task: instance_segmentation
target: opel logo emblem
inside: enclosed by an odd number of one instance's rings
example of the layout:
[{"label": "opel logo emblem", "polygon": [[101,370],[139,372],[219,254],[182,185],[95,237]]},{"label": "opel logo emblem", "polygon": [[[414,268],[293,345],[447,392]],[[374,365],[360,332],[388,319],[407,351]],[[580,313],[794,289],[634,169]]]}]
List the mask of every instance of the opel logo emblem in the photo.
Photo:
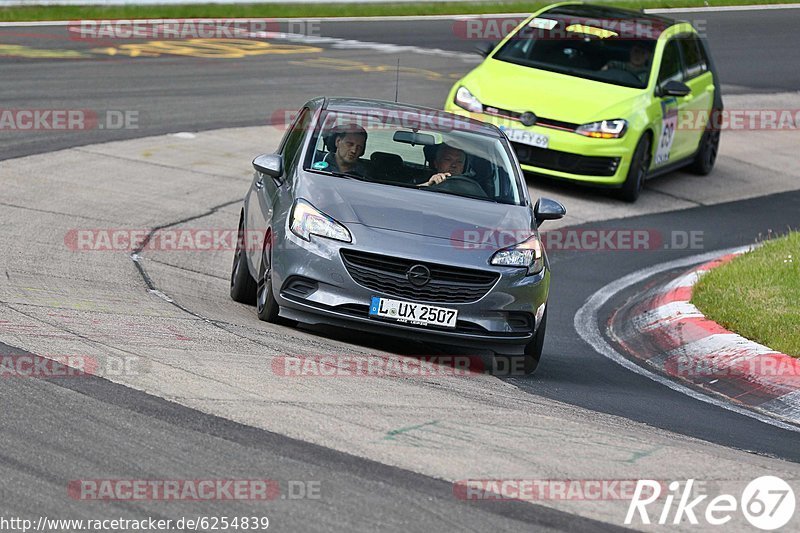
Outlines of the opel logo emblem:
[{"label": "opel logo emblem", "polygon": [[527,111],[522,113],[519,120],[523,125],[528,126],[533,126],[537,121],[537,116],[533,112]]},{"label": "opel logo emblem", "polygon": [[430,281],[431,275],[429,268],[421,264],[410,266],[406,273],[406,277],[411,284],[417,287],[421,287],[425,285]]}]

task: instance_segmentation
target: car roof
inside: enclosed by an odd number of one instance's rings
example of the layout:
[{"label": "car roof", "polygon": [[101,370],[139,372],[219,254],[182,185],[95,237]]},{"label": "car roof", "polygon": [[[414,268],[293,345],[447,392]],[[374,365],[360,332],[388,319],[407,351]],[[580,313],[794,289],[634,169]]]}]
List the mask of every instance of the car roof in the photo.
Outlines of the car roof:
[{"label": "car roof", "polygon": [[415,115],[443,117],[453,119],[453,130],[462,130],[497,137],[502,137],[502,133],[496,126],[460,115],[428,107],[411,104],[373,99],[338,97],[326,97],[322,105],[322,109],[338,112],[347,112],[363,114],[371,110],[380,110],[386,113],[410,113]]},{"label": "car roof", "polygon": [[537,15],[538,17],[545,16],[572,17],[594,21],[603,27],[613,28],[615,24],[636,22],[634,29],[638,26],[645,26],[642,37],[647,38],[657,39],[664,30],[678,23],[675,19],[658,15],[644,13],[643,11],[589,4],[577,3],[573,4],[559,4]]}]

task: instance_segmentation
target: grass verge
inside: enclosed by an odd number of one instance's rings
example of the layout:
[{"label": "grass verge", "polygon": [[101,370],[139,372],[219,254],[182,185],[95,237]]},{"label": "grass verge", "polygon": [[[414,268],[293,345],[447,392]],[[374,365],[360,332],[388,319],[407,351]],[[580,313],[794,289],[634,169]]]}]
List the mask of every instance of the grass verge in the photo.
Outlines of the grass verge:
[{"label": "grass verge", "polygon": [[[0,8],[0,21],[30,21],[53,20],[171,18],[299,18],[361,16],[442,15],[498,13],[528,13],[552,3],[547,1],[527,2],[512,0],[503,2],[442,2],[420,3],[402,2],[387,4],[339,4],[335,3],[319,4],[283,4],[279,3],[243,4],[130,5],[88,6],[16,6]],[[623,0],[611,1],[602,4],[638,9],[643,8],[672,7],[701,7],[706,5],[705,0],[651,0],[647,1]],[[759,5],[784,3],[778,0],[712,0],[711,5],[718,6],[753,4]]]},{"label": "grass verge", "polygon": [[793,232],[787,236],[766,242],[763,246],[711,271],[694,287],[692,301],[706,316],[732,331],[775,350],[794,357],[800,357],[800,232]]}]

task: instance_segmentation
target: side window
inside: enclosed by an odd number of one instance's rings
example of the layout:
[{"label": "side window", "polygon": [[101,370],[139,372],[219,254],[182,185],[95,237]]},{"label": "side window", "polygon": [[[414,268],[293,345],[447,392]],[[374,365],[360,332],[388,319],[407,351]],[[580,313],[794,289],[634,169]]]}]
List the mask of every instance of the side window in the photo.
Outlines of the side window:
[{"label": "side window", "polygon": [[658,83],[660,86],[669,81],[683,81],[683,77],[680,53],[678,40],[672,39],[666,44],[662,58],[659,72]]},{"label": "side window", "polygon": [[304,108],[294,123],[291,129],[286,136],[281,152],[283,156],[285,169],[291,167],[296,158],[298,150],[300,149],[304,136],[307,131],[312,116],[308,108]]},{"label": "side window", "polygon": [[685,66],[685,73],[686,79],[692,79],[706,72],[708,68],[705,57],[702,50],[702,47],[696,36],[691,35],[687,35],[679,38]]}]

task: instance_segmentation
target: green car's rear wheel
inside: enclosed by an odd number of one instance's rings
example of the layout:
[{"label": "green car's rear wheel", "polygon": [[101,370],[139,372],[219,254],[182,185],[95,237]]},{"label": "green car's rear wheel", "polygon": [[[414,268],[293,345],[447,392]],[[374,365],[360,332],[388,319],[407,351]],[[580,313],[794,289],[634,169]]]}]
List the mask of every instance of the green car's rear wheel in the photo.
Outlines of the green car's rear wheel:
[{"label": "green car's rear wheel", "polygon": [[716,160],[720,138],[720,131],[711,124],[711,120],[709,120],[700,141],[697,152],[693,161],[688,168],[691,172],[700,175],[708,175],[713,169]]}]

